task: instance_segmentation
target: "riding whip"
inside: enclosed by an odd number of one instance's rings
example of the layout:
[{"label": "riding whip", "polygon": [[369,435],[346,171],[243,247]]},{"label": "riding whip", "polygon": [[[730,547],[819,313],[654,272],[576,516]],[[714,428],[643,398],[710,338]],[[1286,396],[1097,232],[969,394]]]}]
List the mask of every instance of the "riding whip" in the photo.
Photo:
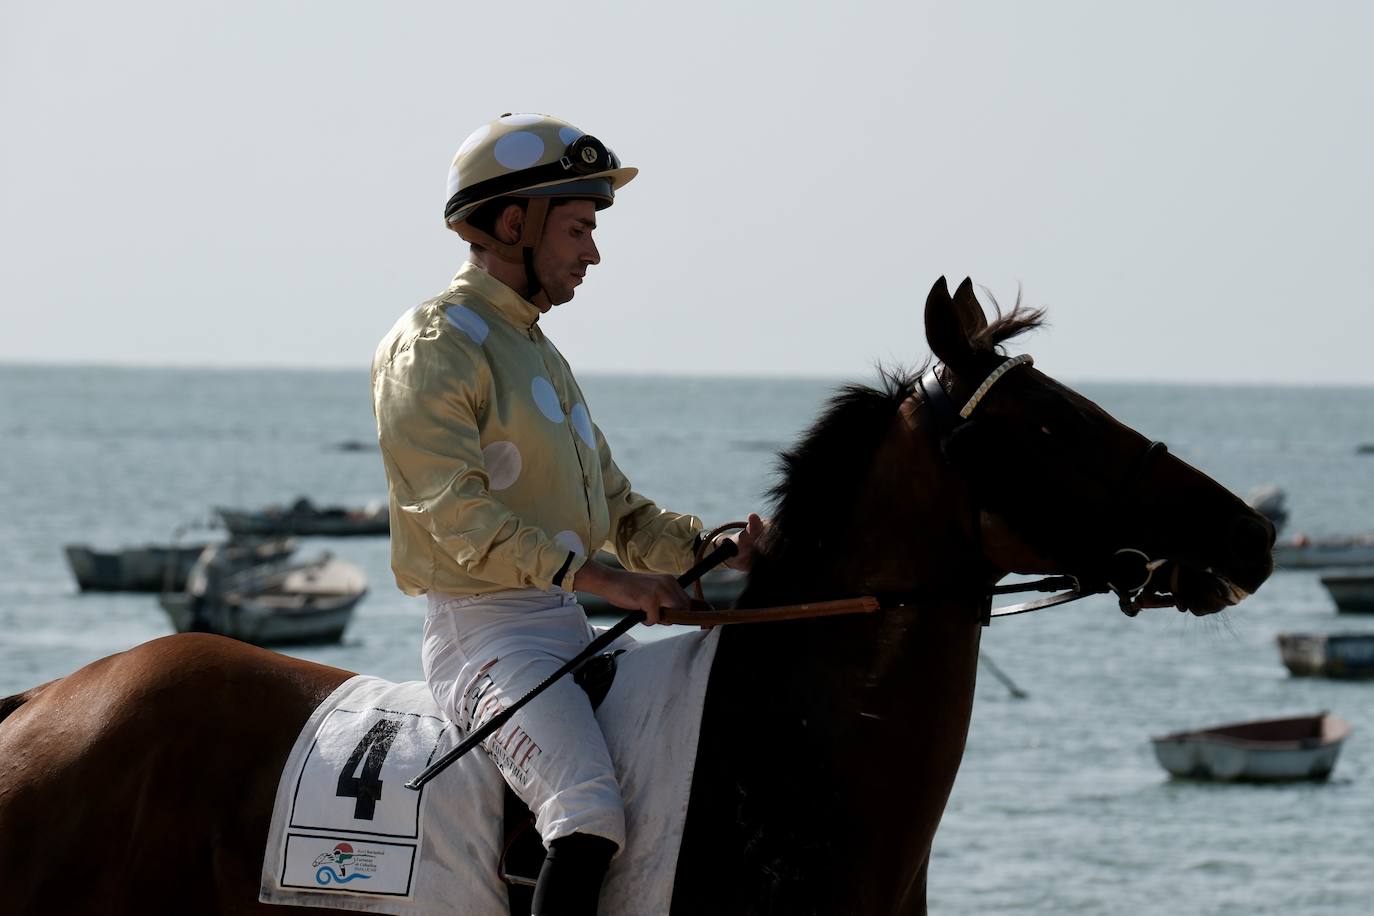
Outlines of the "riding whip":
[{"label": "riding whip", "polygon": [[[498,713],[445,754],[404,785],[408,788],[418,790],[449,766],[500,728],[521,708],[585,661],[595,655],[630,629],[647,618],[640,610],[627,615],[616,624],[596,638],[579,653],[565,663],[529,692]],[[737,542],[730,540],[723,543],[676,580],[680,586],[685,588],[717,565],[738,553]]]}]

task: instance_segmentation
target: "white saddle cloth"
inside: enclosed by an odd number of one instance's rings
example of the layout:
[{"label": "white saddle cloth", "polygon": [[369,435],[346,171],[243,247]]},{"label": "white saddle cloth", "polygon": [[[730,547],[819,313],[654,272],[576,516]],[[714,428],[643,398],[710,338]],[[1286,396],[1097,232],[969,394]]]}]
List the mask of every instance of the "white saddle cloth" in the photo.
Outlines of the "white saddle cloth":
[{"label": "white saddle cloth", "polygon": [[[496,916],[508,913],[506,890],[496,873],[503,842],[503,784],[499,771],[480,748],[470,752],[417,792],[402,785],[461,740],[457,728],[444,719],[423,681],[398,684],[358,675],[342,684],[310,717],[292,749],[279,784],[265,853],[260,902],[414,916],[433,914]],[[619,777],[626,808],[627,846],[611,865],[602,893],[600,913],[633,916],[668,913],[687,810],[705,692],[719,633],[695,631],[649,643],[634,643],[619,659],[614,685],[596,713]]]}]

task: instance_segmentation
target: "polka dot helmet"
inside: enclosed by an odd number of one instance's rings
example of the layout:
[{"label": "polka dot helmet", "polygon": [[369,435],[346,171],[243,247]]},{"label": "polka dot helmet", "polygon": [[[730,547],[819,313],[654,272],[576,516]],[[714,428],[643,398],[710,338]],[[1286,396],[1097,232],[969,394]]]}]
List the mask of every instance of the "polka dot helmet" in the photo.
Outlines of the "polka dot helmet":
[{"label": "polka dot helmet", "polygon": [[617,157],[596,138],[559,119],[539,114],[506,114],[474,131],[460,146],[449,168],[445,222],[456,229],[483,203],[504,196],[537,198],[572,197],[593,199],[599,209],[612,205],[614,192],[636,176],[637,168],[622,167]]}]

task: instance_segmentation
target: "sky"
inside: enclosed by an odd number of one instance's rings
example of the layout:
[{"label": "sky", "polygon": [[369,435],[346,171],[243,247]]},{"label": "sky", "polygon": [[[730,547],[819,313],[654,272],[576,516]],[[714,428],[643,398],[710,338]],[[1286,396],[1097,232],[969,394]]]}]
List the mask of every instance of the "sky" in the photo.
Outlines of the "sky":
[{"label": "sky", "polygon": [[467,249],[441,222],[448,162],[470,131],[506,111],[552,113],[597,136],[642,173],[600,218],[601,265],[544,326],[578,372],[861,377],[876,364],[915,365],[927,355],[920,310],[935,278],[972,278],[999,301],[1047,306],[1050,325],[1020,344],[1046,372],[1069,381],[1374,384],[1374,54],[1374,5],[1364,3],[1194,2],[691,2],[195,2],[5,0],[0,22],[0,362],[366,369],[378,341],[402,312],[445,289]]}]

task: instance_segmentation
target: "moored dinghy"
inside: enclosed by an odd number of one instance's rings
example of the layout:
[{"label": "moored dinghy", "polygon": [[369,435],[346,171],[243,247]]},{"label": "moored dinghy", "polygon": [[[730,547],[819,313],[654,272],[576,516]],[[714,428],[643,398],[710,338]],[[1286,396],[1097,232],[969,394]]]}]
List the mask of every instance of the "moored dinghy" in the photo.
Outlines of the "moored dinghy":
[{"label": "moored dinghy", "polygon": [[191,572],[186,590],[179,593],[164,592],[159,599],[177,632],[211,632],[259,645],[273,646],[340,641],[357,604],[367,592],[366,579],[360,568],[325,553],[314,561],[294,563],[270,563],[226,571],[226,562],[209,547]]},{"label": "moored dinghy", "polygon": [[[209,544],[201,542],[192,544],[148,545],[113,551],[98,551],[86,545],[67,545],[65,550],[68,561],[82,591],[125,591],[144,592],[179,591],[185,588],[190,572]],[[233,555],[240,558],[243,566],[285,559],[296,549],[296,540],[289,538],[250,538],[231,541]]]},{"label": "moored dinghy", "polygon": [[81,591],[138,591],[155,592],[163,589],[166,581],[170,579],[172,588],[183,588],[191,567],[207,545],[203,542],[189,545],[147,545],[104,552],[85,544],[68,544],[64,549],[68,563]]},{"label": "moored dinghy", "polygon": [[1152,738],[1155,754],[1161,765],[1175,777],[1225,781],[1272,781],[1323,780],[1330,776],[1343,742],[1352,730],[1350,725],[1336,716],[1324,712],[1316,715],[1232,723]]},{"label": "moored dinghy", "polygon": [[1318,676],[1343,679],[1357,679],[1374,678],[1374,632],[1368,633],[1295,634],[1281,633],[1276,638],[1284,664],[1294,676]]},{"label": "moored dinghy", "polygon": [[1321,577],[1321,582],[1331,596],[1339,613],[1374,613],[1374,575],[1347,575],[1330,575]]}]

